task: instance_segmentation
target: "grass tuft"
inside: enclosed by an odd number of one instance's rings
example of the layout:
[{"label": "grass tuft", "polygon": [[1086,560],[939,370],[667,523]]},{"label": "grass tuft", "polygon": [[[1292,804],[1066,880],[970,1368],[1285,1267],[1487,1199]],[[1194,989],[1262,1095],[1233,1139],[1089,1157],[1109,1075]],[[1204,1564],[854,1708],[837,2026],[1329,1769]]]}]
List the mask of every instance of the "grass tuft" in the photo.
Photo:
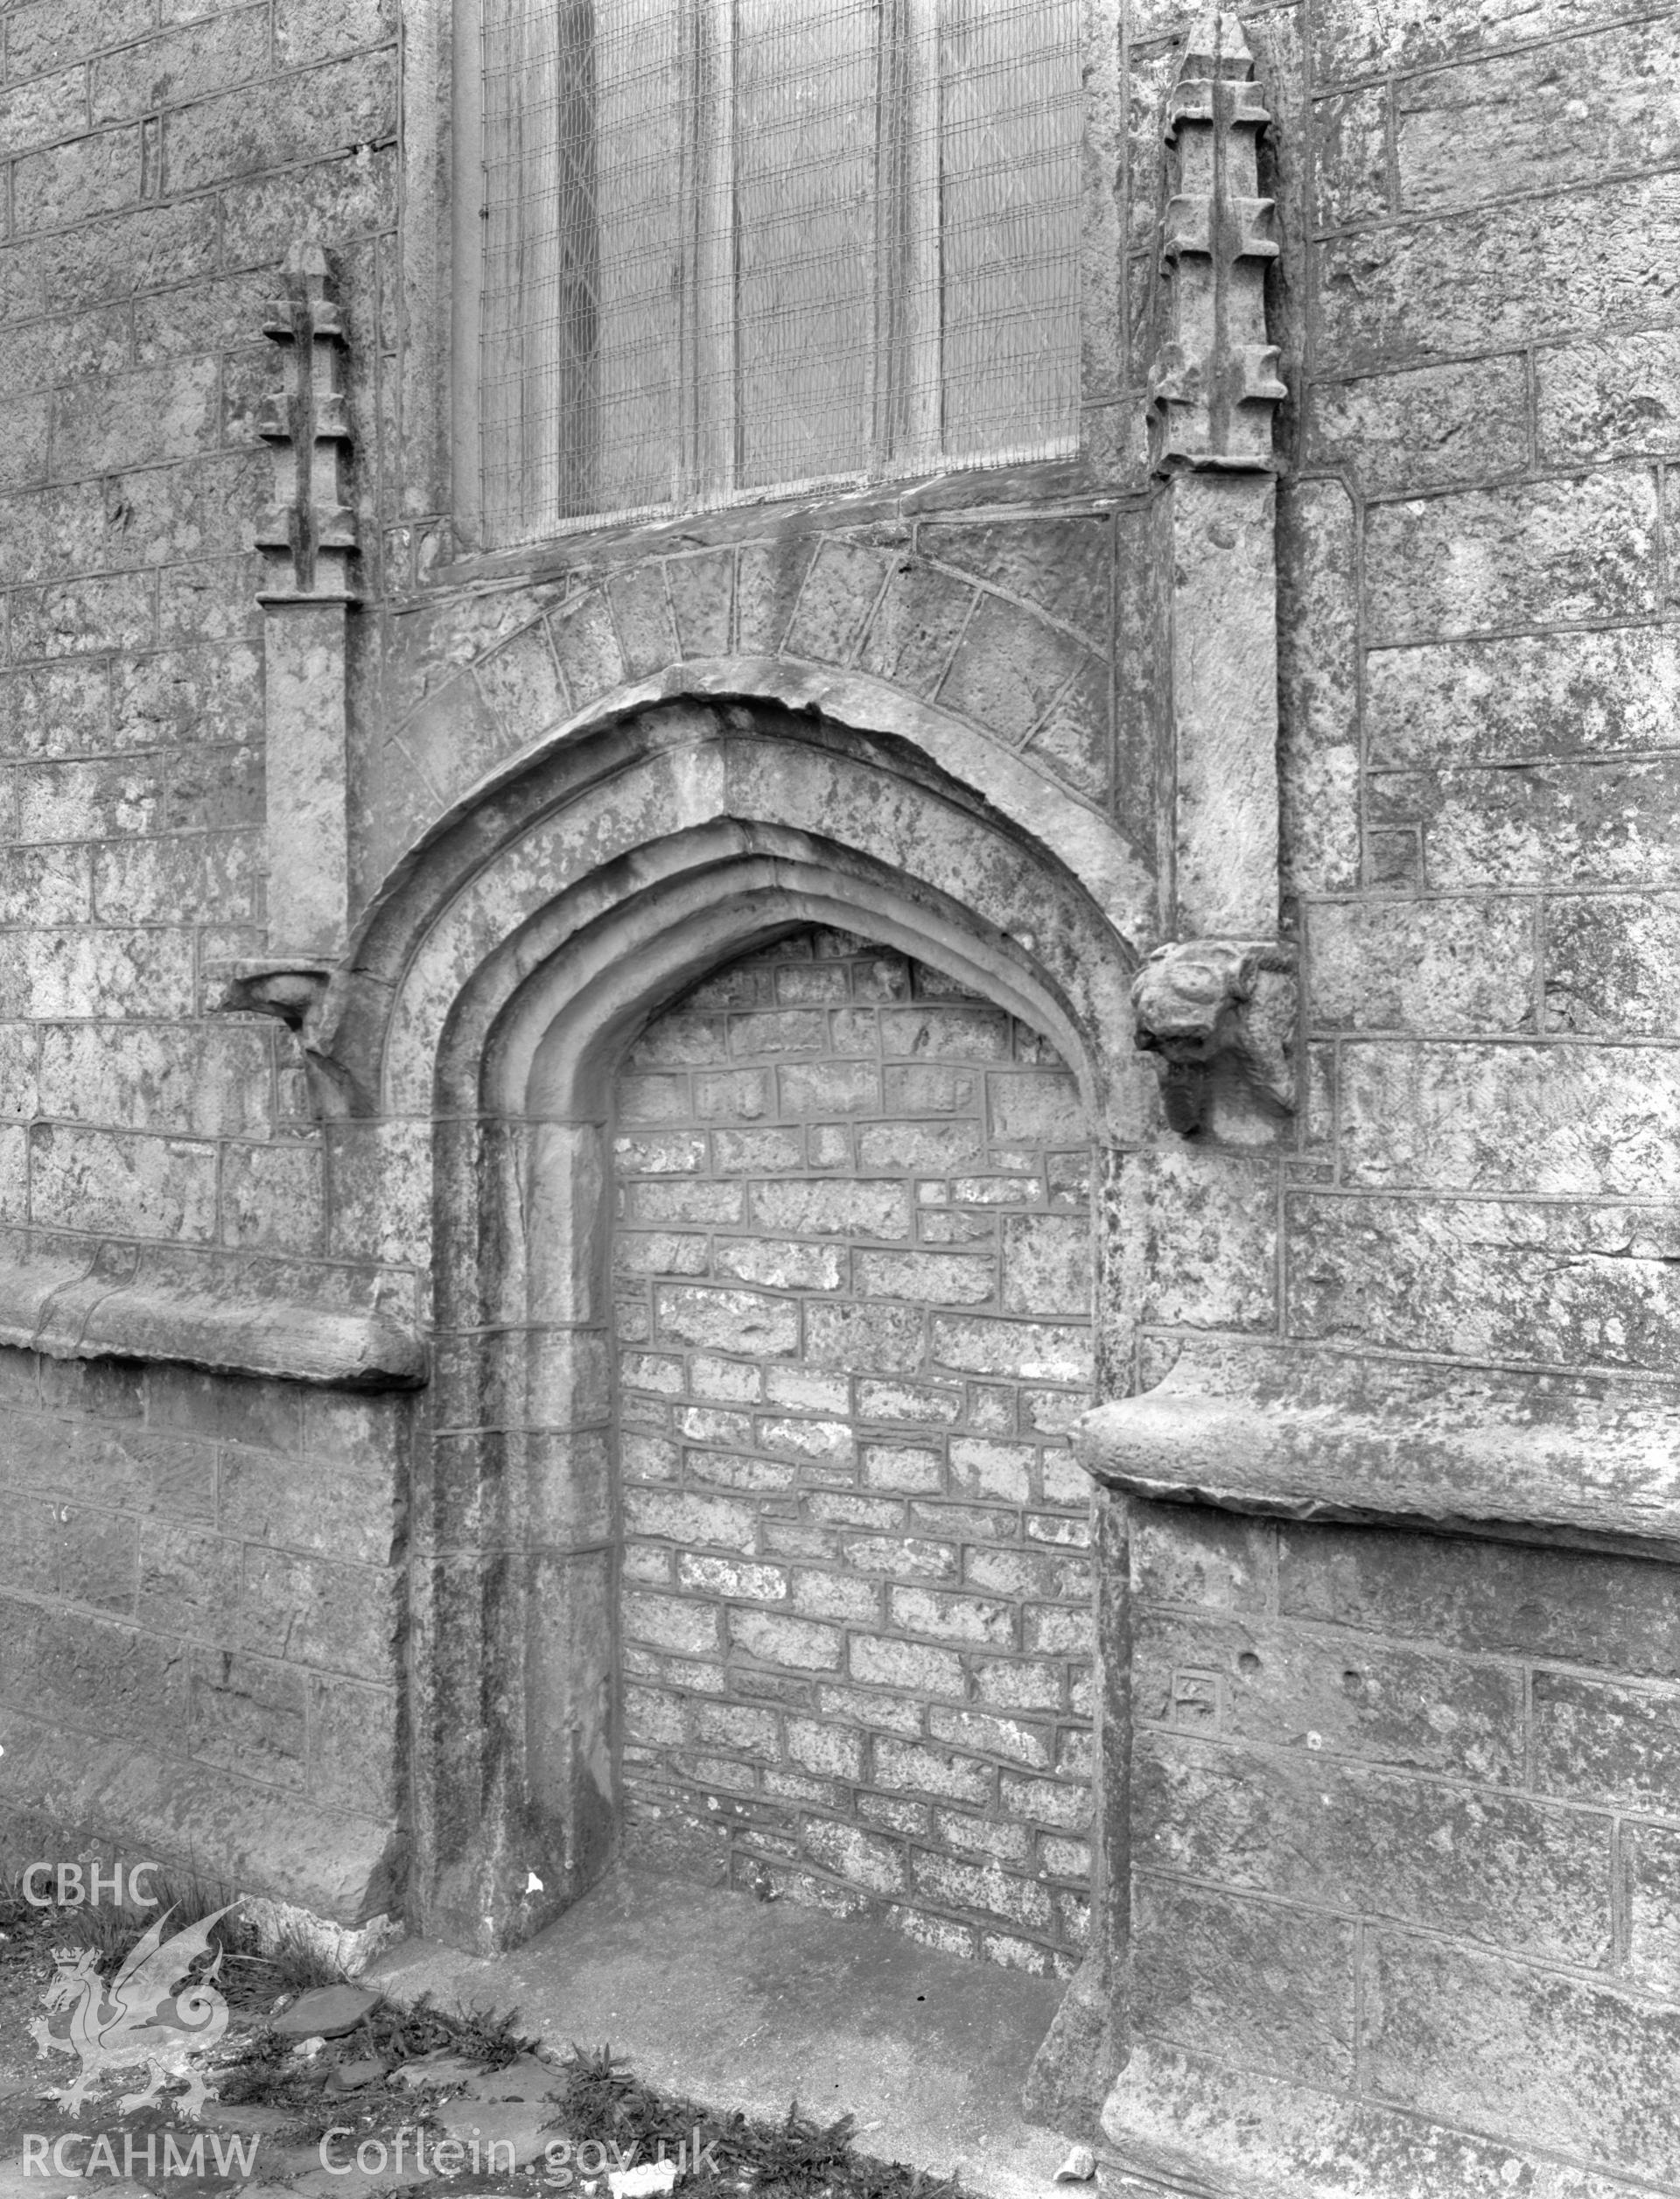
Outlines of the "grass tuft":
[{"label": "grass tuft", "polygon": [[898,2162],[886,2162],[855,2151],[855,2119],[848,2114],[824,2124],[802,2113],[795,2100],[780,2121],[752,2118],[738,2111],[718,2113],[682,2096],[662,2093],[634,2075],[626,2058],[605,2045],[590,2049],[574,2044],[560,2069],[559,2111],[549,2125],[579,2139],[596,2138],[626,2149],[634,2144],[639,2160],[651,2160],[691,2145],[697,2129],[701,2148],[710,2147],[718,2165],[683,2175],[682,2192],[750,2192],[764,2199],[970,2199],[953,2178],[939,2178]]}]

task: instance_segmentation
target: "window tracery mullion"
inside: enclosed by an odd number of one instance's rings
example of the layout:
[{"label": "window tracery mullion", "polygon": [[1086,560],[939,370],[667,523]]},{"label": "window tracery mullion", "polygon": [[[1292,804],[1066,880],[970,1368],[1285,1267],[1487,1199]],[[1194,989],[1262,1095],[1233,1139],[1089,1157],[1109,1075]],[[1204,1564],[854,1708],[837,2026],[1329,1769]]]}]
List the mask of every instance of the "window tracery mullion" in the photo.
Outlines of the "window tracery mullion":
[{"label": "window tracery mullion", "polygon": [[685,498],[706,501],[734,494],[738,471],[738,198],[735,170],[737,22],[735,0],[680,0],[683,9],[683,206],[685,336],[682,356],[683,447],[679,460]]},{"label": "window tracery mullion", "polygon": [[907,388],[905,441],[892,454],[895,470],[936,466],[942,446],[942,216],[940,151],[942,88],[938,56],[938,0],[908,0],[910,71],[907,252],[903,275],[906,319],[905,368]]}]

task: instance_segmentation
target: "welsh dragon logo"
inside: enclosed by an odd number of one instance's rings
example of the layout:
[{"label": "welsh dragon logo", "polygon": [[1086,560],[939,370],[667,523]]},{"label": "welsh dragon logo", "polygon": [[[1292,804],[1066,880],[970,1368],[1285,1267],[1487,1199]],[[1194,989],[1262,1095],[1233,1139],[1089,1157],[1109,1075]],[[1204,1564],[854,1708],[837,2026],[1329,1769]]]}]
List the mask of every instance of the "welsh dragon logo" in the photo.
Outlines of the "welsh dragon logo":
[{"label": "welsh dragon logo", "polygon": [[153,1922],[108,1982],[98,1972],[95,1950],[56,1952],[57,1972],[43,1997],[50,2017],[35,2019],[30,2026],[40,2058],[56,2053],[78,2055],[82,2067],[74,2080],[51,2092],[64,2114],[76,2117],[95,2079],[108,2071],[142,2065],[150,2072],[148,2087],[121,2098],[118,2111],[126,2113],[151,2102],[170,2078],[186,2076],[187,2091],[176,2104],[183,2114],[196,2119],[210,2095],[202,2076],[187,2058],[219,2042],[229,2021],[227,2003],[214,1984],[221,1966],[221,1951],[197,1979],[190,1976],[193,1965],[210,1952],[212,1931],[233,1903],[164,1940],[164,1929],[172,1908]]}]

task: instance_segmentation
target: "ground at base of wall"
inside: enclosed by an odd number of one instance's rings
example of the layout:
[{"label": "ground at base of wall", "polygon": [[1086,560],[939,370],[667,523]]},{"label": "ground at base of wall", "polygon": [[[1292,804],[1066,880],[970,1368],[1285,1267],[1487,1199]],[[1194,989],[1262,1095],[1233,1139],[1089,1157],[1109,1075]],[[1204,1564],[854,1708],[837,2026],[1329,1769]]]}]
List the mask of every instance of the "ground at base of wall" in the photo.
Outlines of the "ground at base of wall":
[{"label": "ground at base of wall", "polygon": [[[782,2116],[795,2093],[804,2111],[823,2121],[850,2111],[862,2152],[916,2162],[991,2199],[1051,2199],[1053,2174],[1068,2150],[1067,2134],[1026,2123],[1018,2106],[1028,2070],[1062,1996],[1060,1983],[942,1954],[886,1927],[831,1918],[819,1910],[619,1870],[546,1931],[511,1954],[486,1959],[410,1940],[379,1960],[368,1978],[405,1994],[429,1986],[440,1999],[515,2001],[526,2023],[549,2037],[612,2041],[651,2083],[760,2117]],[[1138,2187],[1103,2177],[1103,2199]]]},{"label": "ground at base of wall", "polygon": [[[145,2083],[143,2070],[116,2071],[74,2122],[42,2093],[63,2071],[35,2058],[28,2028],[55,1970],[52,1922],[31,1918],[0,1945],[0,2199],[58,2199],[90,2188],[114,2199],[207,2199],[210,2193],[348,2199],[400,2188],[411,2199],[484,2188],[470,2152],[473,2133],[514,2144],[518,2173],[495,2156],[494,2189],[517,2198],[608,2186],[600,2176],[549,2173],[548,2145],[569,2137],[574,2160],[588,2137],[651,2157],[698,2122],[718,2162],[680,2187],[703,2199],[773,2192],[780,2199],[902,2199],[938,2188],[942,2199],[1047,2195],[1064,2140],[1020,2124],[1012,2105],[1056,1995],[1043,1981],[1012,1978],[1000,2004],[998,1975],[914,1946],[897,1936],[751,1901],[618,1879],[518,1954],[485,1962],[416,1943],[388,1956],[375,1983],[389,1998],[364,2030],[299,2055],[271,2034],[269,2007],[242,2000],[208,2069],[214,2097],[198,2125],[155,2107],[117,2112],[118,2097]],[[77,2175],[25,2170],[25,2139],[76,2135],[74,2167],[106,2135],[117,2168]],[[371,2044],[387,2072],[368,2088],[341,2095],[320,2070],[354,2063]],[[613,2063],[586,2076],[565,2067],[576,2034],[603,2043],[611,2027]],[[162,2167],[167,2136],[178,2160],[202,2143],[204,2175],[146,2174],[147,2154]],[[424,1995],[477,2011],[474,2020],[448,2019],[444,2044]],[[435,2175],[437,2145],[458,2136],[464,2158],[452,2178]],[[1104,2175],[1104,2199],[1155,2188]],[[906,2170],[886,2159],[904,2153],[927,2167]],[[634,2076],[619,2061],[625,2042],[635,2049]],[[800,2094],[798,2121],[789,2126],[789,2092]],[[774,2002],[774,2037],[761,2019]]]}]

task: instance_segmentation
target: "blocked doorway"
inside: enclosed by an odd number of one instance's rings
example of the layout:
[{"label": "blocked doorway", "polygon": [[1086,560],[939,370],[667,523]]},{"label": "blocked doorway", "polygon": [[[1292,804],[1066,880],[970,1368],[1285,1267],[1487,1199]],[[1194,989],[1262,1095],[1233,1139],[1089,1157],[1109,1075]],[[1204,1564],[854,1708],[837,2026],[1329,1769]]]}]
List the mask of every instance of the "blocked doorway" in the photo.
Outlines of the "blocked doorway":
[{"label": "blocked doorway", "polygon": [[659,1869],[891,1922],[934,1946],[1037,1971],[1071,1975],[1088,1924],[1092,1631],[1087,1484],[1062,1439],[1091,1393],[1089,1140],[1074,1076],[1042,1036],[928,966],[847,933],[805,927],[714,972],[647,1027],[615,1080],[613,1141],[615,1421],[620,1465],[620,1788],[626,1852]]}]

